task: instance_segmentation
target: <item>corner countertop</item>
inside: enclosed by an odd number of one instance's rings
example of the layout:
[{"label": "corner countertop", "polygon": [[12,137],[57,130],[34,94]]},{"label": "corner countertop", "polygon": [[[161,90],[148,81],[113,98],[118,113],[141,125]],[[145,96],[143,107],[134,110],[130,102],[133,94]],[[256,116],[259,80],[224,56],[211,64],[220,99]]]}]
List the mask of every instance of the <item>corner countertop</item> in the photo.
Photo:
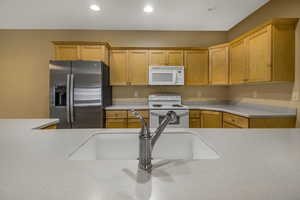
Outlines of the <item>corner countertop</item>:
[{"label": "corner countertop", "polygon": [[[107,134],[133,132],[138,133],[138,129],[84,129],[62,130],[38,130],[33,128],[40,127],[53,122],[53,120],[41,119],[27,120],[0,119],[0,126],[0,199],[7,200],[54,200],[108,199],[113,200],[164,200],[168,199],[177,200],[187,199],[192,200],[232,200],[236,199],[251,200],[264,200],[268,199],[277,200],[293,200],[300,199],[300,129],[176,129],[176,131],[190,131],[204,142],[217,151],[221,158],[216,160],[172,160],[154,169],[150,178],[147,174],[137,173],[137,160],[109,160],[87,161],[69,161],[66,155],[72,151],[79,144],[93,134]],[[175,131],[175,129],[169,129],[166,131]]]},{"label": "corner countertop", "polygon": [[[296,108],[291,108],[271,106],[245,103],[239,103],[229,102],[223,101],[225,102],[202,102],[196,103],[198,102],[188,103],[184,104],[190,109],[210,110],[215,111],[225,112],[242,116],[250,118],[256,118],[279,117],[294,117],[298,114]],[[145,104],[123,103],[122,104],[118,104],[110,106],[105,108],[107,110],[132,110],[130,109],[142,110],[149,109],[149,106]]]}]

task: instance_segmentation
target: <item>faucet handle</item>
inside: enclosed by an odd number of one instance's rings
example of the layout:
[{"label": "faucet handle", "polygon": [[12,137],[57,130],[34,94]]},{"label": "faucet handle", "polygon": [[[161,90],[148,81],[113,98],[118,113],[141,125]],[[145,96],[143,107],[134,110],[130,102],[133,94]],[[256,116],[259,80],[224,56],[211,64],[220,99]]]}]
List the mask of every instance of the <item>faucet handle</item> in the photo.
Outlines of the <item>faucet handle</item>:
[{"label": "faucet handle", "polygon": [[137,118],[141,120],[145,120],[144,119],[139,112],[138,113],[135,109],[131,109],[132,114]]}]

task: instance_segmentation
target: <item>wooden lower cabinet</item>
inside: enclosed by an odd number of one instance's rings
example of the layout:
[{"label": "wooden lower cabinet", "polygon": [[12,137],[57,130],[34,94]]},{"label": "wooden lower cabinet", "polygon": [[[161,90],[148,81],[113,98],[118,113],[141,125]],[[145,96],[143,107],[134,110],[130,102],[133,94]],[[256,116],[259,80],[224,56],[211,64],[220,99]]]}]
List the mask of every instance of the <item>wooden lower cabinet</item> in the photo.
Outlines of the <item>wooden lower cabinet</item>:
[{"label": "wooden lower cabinet", "polygon": [[222,128],[222,112],[212,111],[201,111],[201,127],[204,128]]},{"label": "wooden lower cabinet", "polygon": [[224,113],[223,116],[223,128],[232,128],[227,126],[233,126],[239,128],[295,128],[296,121],[296,117],[279,117],[259,118],[248,118],[228,113]]},{"label": "wooden lower cabinet", "polygon": [[234,125],[224,122],[223,123],[223,128],[241,128],[239,127]]},{"label": "wooden lower cabinet", "polygon": [[199,110],[190,110],[189,113],[189,128],[201,128],[201,111]]},{"label": "wooden lower cabinet", "polygon": [[[139,119],[138,119],[133,115],[131,111],[123,110],[112,110],[110,111],[106,111],[106,128],[141,128],[141,124]],[[149,111],[147,110],[138,110],[136,111],[140,113],[140,115],[144,117],[146,122],[149,123]]]},{"label": "wooden lower cabinet", "polygon": [[129,127],[127,125],[127,118],[123,119],[106,119],[106,128],[125,128]]}]

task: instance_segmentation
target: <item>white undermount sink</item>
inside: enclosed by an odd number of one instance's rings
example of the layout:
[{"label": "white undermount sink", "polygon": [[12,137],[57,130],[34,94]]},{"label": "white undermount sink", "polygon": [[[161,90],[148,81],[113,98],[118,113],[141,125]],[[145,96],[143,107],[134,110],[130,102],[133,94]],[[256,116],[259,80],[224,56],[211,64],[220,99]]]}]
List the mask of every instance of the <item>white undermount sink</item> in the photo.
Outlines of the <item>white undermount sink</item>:
[{"label": "white undermount sink", "polygon": [[[70,160],[136,160],[138,157],[138,144],[139,146],[138,134],[134,133],[121,133],[117,134],[99,134],[95,135],[89,139],[86,143],[72,153],[69,157]],[[162,134],[155,145],[153,151],[153,159],[180,159],[187,160],[210,159],[218,159],[220,158],[218,154],[198,137],[192,134],[188,133],[167,133]]]}]

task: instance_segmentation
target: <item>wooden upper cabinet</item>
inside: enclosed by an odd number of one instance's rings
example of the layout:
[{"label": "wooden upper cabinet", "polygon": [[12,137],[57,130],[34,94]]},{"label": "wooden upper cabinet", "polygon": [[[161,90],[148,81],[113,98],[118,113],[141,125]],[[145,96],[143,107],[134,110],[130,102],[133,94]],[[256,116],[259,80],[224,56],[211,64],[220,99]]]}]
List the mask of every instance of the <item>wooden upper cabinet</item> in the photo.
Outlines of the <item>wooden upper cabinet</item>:
[{"label": "wooden upper cabinet", "polygon": [[55,49],[55,60],[75,60],[96,61],[102,61],[106,63],[107,64],[109,64],[109,50],[110,46],[106,43],[98,42],[90,42],[70,41],[54,41]]},{"label": "wooden upper cabinet", "polygon": [[183,66],[184,64],[184,55],[182,50],[171,50],[167,51],[167,65],[174,66]]},{"label": "wooden upper cabinet", "polygon": [[148,85],[148,68],[149,64],[148,59],[148,50],[129,50],[128,53],[128,81],[130,85]]},{"label": "wooden upper cabinet", "polygon": [[224,85],[228,84],[229,68],[229,50],[228,43],[224,45],[217,46],[209,48],[209,64],[210,84],[215,85]]},{"label": "wooden upper cabinet", "polygon": [[248,37],[245,39],[246,43],[247,55],[246,60],[247,58],[248,74],[248,82],[267,82],[271,81],[271,66],[272,68],[271,59],[271,46],[272,48],[271,39],[271,35],[272,25],[270,25],[252,34]]},{"label": "wooden upper cabinet", "polygon": [[230,83],[233,84],[237,84],[244,83],[246,80],[247,75],[246,54],[245,42],[242,38],[242,40],[240,40],[230,44],[229,54],[230,72]]},{"label": "wooden upper cabinet", "polygon": [[149,65],[155,65],[153,66],[157,65],[158,66],[163,65],[167,65],[167,61],[166,57],[167,55],[165,50],[150,50],[149,53]]},{"label": "wooden upper cabinet", "polygon": [[113,50],[111,51],[110,62],[110,84],[113,86],[123,85],[127,85],[128,83],[128,50]]},{"label": "wooden upper cabinet", "polygon": [[191,86],[196,85],[204,85],[208,84],[208,62],[209,58],[208,54],[208,50],[186,50],[185,53],[185,62],[184,64],[185,68],[186,80],[186,84]]},{"label": "wooden upper cabinet", "polygon": [[150,50],[149,53],[149,65],[154,65],[161,66],[159,65],[170,66],[182,66],[183,64],[183,60],[184,56],[183,54],[183,50]]},{"label": "wooden upper cabinet", "polygon": [[79,49],[77,45],[55,45],[55,59],[58,60],[78,60],[80,56],[79,55]]},{"label": "wooden upper cabinet", "polygon": [[108,63],[108,51],[104,45],[81,45],[80,47],[79,45],[80,51],[80,58],[81,60],[94,61],[102,61],[106,63]]}]

